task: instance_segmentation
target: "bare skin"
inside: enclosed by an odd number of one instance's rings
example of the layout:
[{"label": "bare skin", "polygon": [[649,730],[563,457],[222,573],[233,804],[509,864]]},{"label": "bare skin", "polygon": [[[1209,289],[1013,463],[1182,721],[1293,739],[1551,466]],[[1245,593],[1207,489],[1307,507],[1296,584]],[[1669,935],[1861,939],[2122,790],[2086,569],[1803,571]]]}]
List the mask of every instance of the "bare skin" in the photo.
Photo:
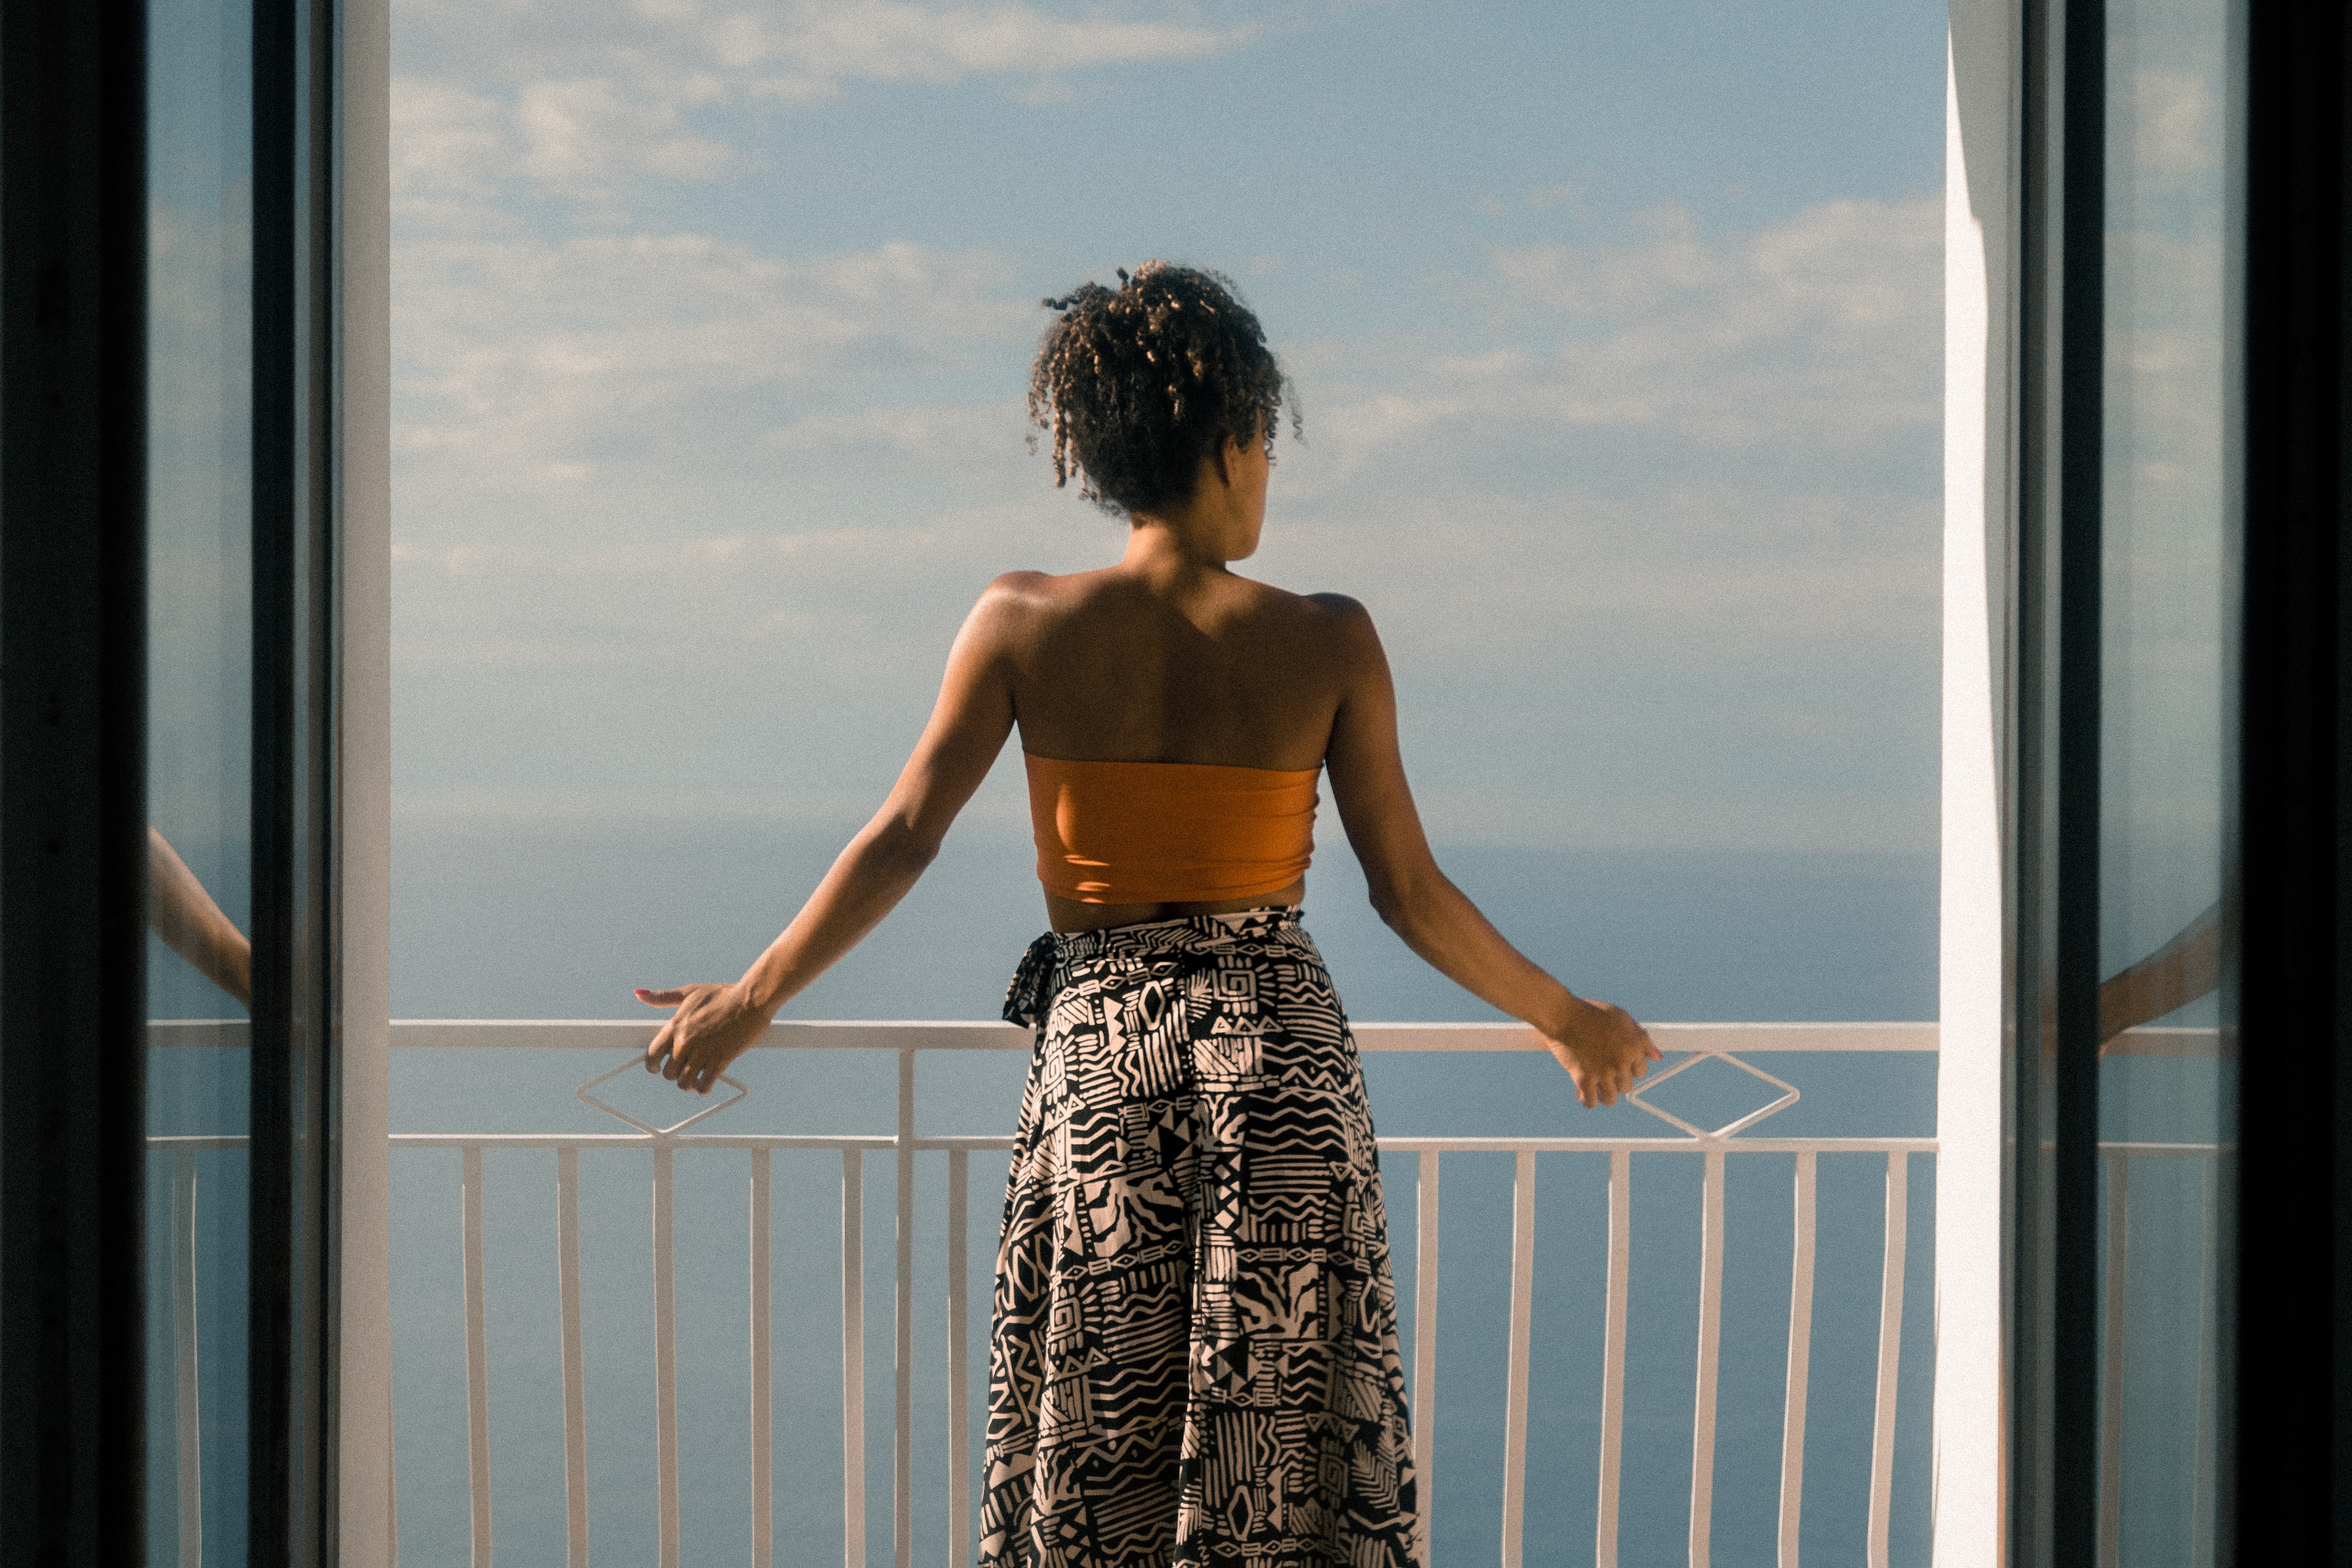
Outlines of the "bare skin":
[{"label": "bare skin", "polygon": [[152,930],[172,949],[241,1005],[251,1005],[251,950],[249,942],[226,916],[166,839],[151,825],[149,831],[149,922]]},{"label": "bare skin", "polygon": [[2098,1038],[2103,1055],[2123,1032],[2167,1015],[2215,990],[2221,983],[2221,903],[2219,900],[2157,951],[2100,984]]},{"label": "bare skin", "polygon": [[[1228,571],[1256,550],[1265,515],[1269,465],[1262,446],[1227,441],[1204,458],[1193,496],[1161,514],[1135,514],[1123,558],[1104,570],[1057,576],[1024,572],[1000,576],[982,595],[953,646],[932,717],[884,806],[843,852],[790,925],[736,983],[638,991],[646,1004],[677,1009],[647,1047],[646,1068],[704,1094],[784,1005],[868,933],[911,889],[1016,728],[1028,752],[1064,760],[1192,763],[1302,771],[1324,765],[1342,825],[1366,874],[1374,908],[1416,953],[1469,991],[1540,1030],[1587,1107],[1613,1104],[1661,1054],[1638,1024],[1616,1006],[1580,998],[1512,947],[1435,864],[1401,763],[1393,683],[1370,616],[1341,595],[1295,595]],[[1068,931],[1302,901],[1305,881],[1271,894],[1228,901],[1101,905],[1045,897],[1053,929]]]}]

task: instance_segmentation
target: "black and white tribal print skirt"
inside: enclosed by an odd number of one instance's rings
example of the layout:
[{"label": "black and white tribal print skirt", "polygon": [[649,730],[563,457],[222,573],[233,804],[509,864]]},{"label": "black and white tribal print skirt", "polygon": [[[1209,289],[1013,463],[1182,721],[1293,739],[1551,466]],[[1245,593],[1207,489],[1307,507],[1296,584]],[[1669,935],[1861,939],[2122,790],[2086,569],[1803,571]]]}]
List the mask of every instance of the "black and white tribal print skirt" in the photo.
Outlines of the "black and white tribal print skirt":
[{"label": "black and white tribal print skirt", "polygon": [[980,1563],[985,1568],[1156,1568],[1186,1563],[1277,1568],[1402,1568],[1418,1561],[1415,1488],[1372,1124],[1352,1037],[1320,954],[1290,907],[1041,937],[1024,958],[1004,1007],[1008,1020],[1040,1026],[1013,1149],[995,1282]]}]

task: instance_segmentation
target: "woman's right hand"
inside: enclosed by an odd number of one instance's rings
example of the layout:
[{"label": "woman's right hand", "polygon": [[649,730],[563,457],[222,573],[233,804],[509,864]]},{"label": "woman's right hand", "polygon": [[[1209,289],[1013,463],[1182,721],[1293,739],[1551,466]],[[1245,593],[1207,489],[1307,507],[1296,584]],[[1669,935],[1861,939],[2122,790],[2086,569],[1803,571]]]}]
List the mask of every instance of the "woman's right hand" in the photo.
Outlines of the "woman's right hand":
[{"label": "woman's right hand", "polygon": [[730,985],[702,984],[656,990],[637,987],[635,994],[646,1005],[677,1009],[649,1042],[645,1058],[646,1068],[677,1083],[681,1089],[707,1095],[733,1060],[756,1043],[769,1026],[769,1016],[750,1004],[740,984]]},{"label": "woman's right hand", "polygon": [[1648,1063],[1664,1055],[1632,1016],[1612,1005],[1570,995],[1560,1015],[1540,1028],[1551,1051],[1574,1081],[1580,1103],[1587,1109],[1614,1104],[1620,1095],[1631,1092],[1635,1081],[1645,1074]]}]

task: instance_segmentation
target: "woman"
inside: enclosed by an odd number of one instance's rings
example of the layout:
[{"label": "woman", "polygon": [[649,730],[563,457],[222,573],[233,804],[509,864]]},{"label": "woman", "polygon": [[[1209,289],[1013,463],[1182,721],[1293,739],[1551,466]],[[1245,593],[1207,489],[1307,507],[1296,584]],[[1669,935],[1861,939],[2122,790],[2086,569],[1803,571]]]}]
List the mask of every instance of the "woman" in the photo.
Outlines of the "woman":
[{"label": "woman", "polygon": [[737,983],[638,994],[676,1011],[648,1047],[647,1068],[702,1093],[784,1004],[871,930],[912,886],[1017,726],[1050,925],[1019,966],[1005,1015],[1039,1029],[1014,1148],[995,1290],[981,1561],[991,1567],[1156,1568],[1170,1563],[1402,1564],[1417,1560],[1415,1496],[1371,1122],[1345,1016],[1299,913],[1321,770],[1381,916],[1417,953],[1469,990],[1541,1030],[1587,1106],[1612,1104],[1658,1052],[1624,1012],[1578,997],[1507,942],[1433,863],[1399,759],[1391,679],[1370,616],[1340,595],[1294,595],[1228,571],[1258,545],[1284,379],[1255,319],[1214,275],[1151,262],[1112,291],[1090,283],[1061,301],[1032,376],[1031,416],[1051,436],[1055,476],[1131,524],[1117,564],[1066,576],[1014,572],[989,585],[953,645],[935,712],[884,808],[847,847],[791,925]]}]

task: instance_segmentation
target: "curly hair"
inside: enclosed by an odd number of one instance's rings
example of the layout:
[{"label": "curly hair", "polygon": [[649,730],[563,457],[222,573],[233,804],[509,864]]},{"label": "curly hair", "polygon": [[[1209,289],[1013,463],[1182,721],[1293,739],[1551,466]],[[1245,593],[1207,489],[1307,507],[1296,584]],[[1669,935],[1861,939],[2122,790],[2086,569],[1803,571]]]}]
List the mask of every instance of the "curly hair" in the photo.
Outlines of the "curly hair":
[{"label": "curly hair", "polygon": [[[1153,511],[1190,499],[1202,461],[1228,434],[1238,443],[1262,441],[1270,459],[1287,383],[1256,319],[1221,274],[1153,260],[1118,275],[1122,286],[1115,291],[1090,281],[1064,298],[1042,301],[1059,315],[1047,329],[1032,373],[1027,405],[1033,425],[1050,435],[1056,487],[1078,473],[1081,495],[1113,515]],[[1295,437],[1302,428],[1294,397],[1291,417]]]}]

